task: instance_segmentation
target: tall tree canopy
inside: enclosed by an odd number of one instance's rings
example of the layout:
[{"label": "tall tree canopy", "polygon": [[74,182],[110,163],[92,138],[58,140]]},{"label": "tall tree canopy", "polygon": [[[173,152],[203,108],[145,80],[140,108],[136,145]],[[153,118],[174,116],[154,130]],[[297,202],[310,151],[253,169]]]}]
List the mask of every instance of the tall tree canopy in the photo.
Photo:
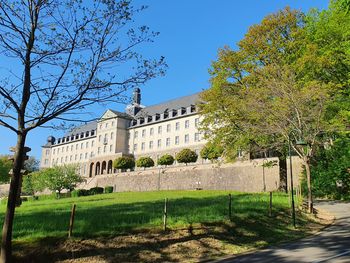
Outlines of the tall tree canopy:
[{"label": "tall tree canopy", "polygon": [[[314,12],[307,15],[287,8],[264,18],[260,24],[252,26],[238,45],[238,50],[232,50],[229,46],[219,50],[217,61],[213,62],[211,70],[211,88],[203,93],[202,99],[208,103],[201,104],[201,112],[204,116],[202,127],[210,139],[225,146],[225,153],[232,156],[239,148],[248,151],[274,149],[280,149],[289,141],[296,153],[303,159],[307,174],[309,209],[312,210],[310,162],[316,148],[329,138],[330,134],[346,129],[348,113],[349,72],[348,68],[349,50],[349,19],[341,20],[346,14],[338,8],[337,2],[333,2],[329,10],[322,12]],[[326,32],[334,32],[337,43]],[[299,141],[304,141],[307,146],[298,146]],[[325,43],[328,47],[322,48]]]},{"label": "tall tree canopy", "polygon": [[158,33],[152,31],[146,26],[138,26],[134,23],[134,16],[146,7],[135,8],[129,0],[98,0],[84,1],[66,0],[58,1],[36,0],[21,1],[17,0],[2,0],[0,4],[0,61],[1,65],[0,94],[0,125],[16,133],[17,139],[13,165],[13,173],[2,235],[1,258],[3,263],[10,261],[12,228],[15,206],[15,200],[19,190],[20,174],[24,161],[26,137],[30,131],[38,127],[53,126],[59,125],[53,119],[65,121],[77,120],[85,108],[95,103],[120,102],[125,100],[123,92],[136,85],[141,85],[148,80],[164,73],[165,65],[163,58],[155,60],[144,59],[140,53],[140,44],[151,42]]}]

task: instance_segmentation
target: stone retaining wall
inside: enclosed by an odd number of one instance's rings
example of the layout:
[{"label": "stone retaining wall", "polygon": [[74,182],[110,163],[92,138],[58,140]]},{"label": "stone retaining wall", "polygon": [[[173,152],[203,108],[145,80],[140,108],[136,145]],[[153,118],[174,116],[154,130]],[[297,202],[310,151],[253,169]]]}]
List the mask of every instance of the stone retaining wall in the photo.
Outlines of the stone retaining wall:
[{"label": "stone retaining wall", "polygon": [[[144,171],[139,171],[119,173],[111,175],[97,176],[93,183],[95,185],[89,185],[89,187],[99,186],[103,187],[108,186],[114,186],[115,192],[136,191],[173,190],[189,190],[198,188],[208,190],[232,190],[246,192],[257,192],[278,190],[280,182],[278,158],[269,158],[267,159],[257,159],[246,161],[239,161],[233,164],[220,164],[190,165],[181,167],[161,168],[148,169]],[[270,168],[263,167],[262,164],[268,161],[276,161],[277,165]]]}]

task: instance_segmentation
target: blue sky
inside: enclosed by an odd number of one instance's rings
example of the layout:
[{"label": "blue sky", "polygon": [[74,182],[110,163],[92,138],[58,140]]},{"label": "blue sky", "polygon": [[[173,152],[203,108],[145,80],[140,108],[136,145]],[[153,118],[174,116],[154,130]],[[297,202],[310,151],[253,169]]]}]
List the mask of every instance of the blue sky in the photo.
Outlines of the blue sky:
[{"label": "blue sky", "polygon": [[[208,70],[211,64],[216,58],[217,50],[226,45],[233,47],[243,37],[249,26],[259,23],[263,17],[287,6],[304,11],[314,8],[325,9],[328,4],[328,0],[249,0],[242,1],[234,0],[134,0],[135,5],[147,5],[148,9],[139,14],[135,18],[138,24],[147,24],[152,30],[161,32],[154,43],[143,46],[142,51],[145,57],[156,57],[164,56],[169,67],[166,76],[149,81],[146,85],[141,87],[142,93],[142,105],[149,105],[156,104],[163,101],[198,92],[209,87],[209,77]],[[65,132],[46,129],[38,129],[28,134],[27,146],[32,148],[31,154],[40,159],[41,145],[45,144],[48,135],[60,136]],[[15,134],[6,130],[0,126],[0,154],[8,154],[9,147],[15,145],[16,139]],[[115,104],[108,107],[122,112],[126,106]],[[98,118],[105,109],[97,106],[94,112]]]}]

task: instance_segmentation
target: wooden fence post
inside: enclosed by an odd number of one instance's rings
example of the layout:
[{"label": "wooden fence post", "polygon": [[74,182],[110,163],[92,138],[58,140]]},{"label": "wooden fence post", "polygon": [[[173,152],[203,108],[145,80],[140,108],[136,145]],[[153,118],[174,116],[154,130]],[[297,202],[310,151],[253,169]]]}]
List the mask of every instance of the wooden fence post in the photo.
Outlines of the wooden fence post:
[{"label": "wooden fence post", "polygon": [[165,232],[167,229],[167,206],[168,200],[169,199],[165,198],[164,208],[163,221],[163,228]]},{"label": "wooden fence post", "polygon": [[270,191],[269,194],[270,198],[269,199],[269,216],[272,217],[272,191]]},{"label": "wooden fence post", "polygon": [[229,220],[232,221],[232,196],[233,195],[229,194]]},{"label": "wooden fence post", "polygon": [[72,235],[72,233],[74,222],[75,213],[76,209],[76,204],[73,204],[71,212],[70,221],[69,228],[68,237],[69,239]]}]

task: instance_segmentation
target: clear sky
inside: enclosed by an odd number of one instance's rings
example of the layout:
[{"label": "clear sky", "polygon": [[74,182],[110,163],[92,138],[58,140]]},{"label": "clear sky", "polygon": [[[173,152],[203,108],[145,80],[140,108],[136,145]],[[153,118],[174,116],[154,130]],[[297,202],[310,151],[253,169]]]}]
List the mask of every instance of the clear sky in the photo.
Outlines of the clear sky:
[{"label": "clear sky", "polygon": [[[217,50],[221,47],[228,45],[234,48],[236,43],[243,37],[249,26],[259,23],[263,17],[287,6],[307,12],[311,8],[326,9],[329,0],[246,0],[242,1],[236,0],[134,0],[135,5],[148,5],[147,9],[135,17],[138,23],[148,25],[152,30],[161,32],[153,44],[143,46],[142,53],[147,57],[156,57],[164,56],[169,67],[166,75],[151,81],[141,87],[142,93],[142,104],[147,106],[178,97],[192,94],[209,87],[209,77],[208,70],[211,64],[216,58]],[[59,137],[65,132],[46,129],[37,129],[28,135],[27,146],[32,148],[30,155],[40,158],[42,145],[46,143],[46,139],[50,134]],[[9,154],[9,146],[14,146],[16,142],[15,134],[0,126],[0,154]],[[126,106],[114,104],[108,107],[122,112]],[[97,117],[101,116],[105,109],[97,106],[94,111]]]}]

